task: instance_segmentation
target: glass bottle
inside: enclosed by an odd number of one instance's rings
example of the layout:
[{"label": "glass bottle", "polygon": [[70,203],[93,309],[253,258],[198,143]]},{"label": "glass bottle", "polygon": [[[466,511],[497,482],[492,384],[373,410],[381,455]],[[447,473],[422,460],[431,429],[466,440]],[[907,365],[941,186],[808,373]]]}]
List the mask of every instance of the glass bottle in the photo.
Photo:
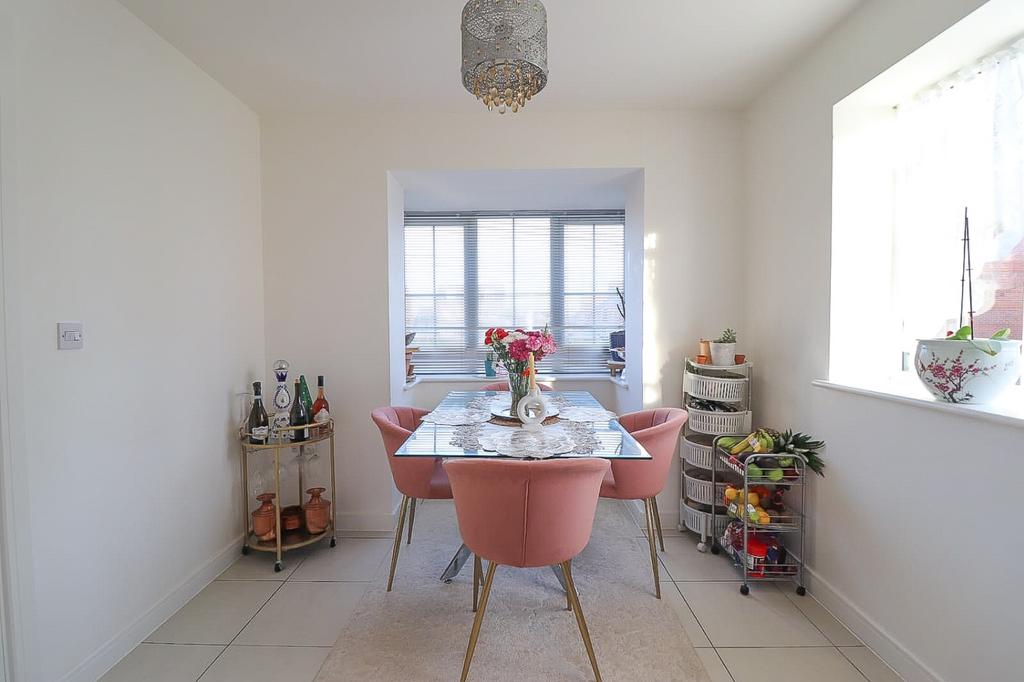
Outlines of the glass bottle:
[{"label": "glass bottle", "polygon": [[263,405],[261,382],[253,382],[254,397],[252,406],[247,421],[247,430],[249,433],[249,443],[255,445],[264,445],[268,443],[269,433],[269,422],[267,413]]},{"label": "glass bottle", "polygon": [[310,422],[314,413],[312,410],[313,403],[304,374],[299,376],[299,385],[300,389],[298,394],[301,398],[307,412],[310,417]]},{"label": "glass bottle", "polygon": [[[300,380],[295,378],[294,383],[296,398],[293,402],[289,415],[289,426],[301,426],[308,425],[310,421],[309,417],[309,413],[304,402],[300,396]],[[309,428],[297,429],[292,431],[292,440],[295,442],[303,442],[309,439]]]},{"label": "glass bottle", "polygon": [[[327,421],[330,416],[330,408],[329,403],[325,395],[324,380],[324,375],[318,375],[317,382],[318,390],[317,397],[313,404],[311,412],[313,419],[318,423]],[[324,417],[320,417],[321,412],[325,412]]]}]

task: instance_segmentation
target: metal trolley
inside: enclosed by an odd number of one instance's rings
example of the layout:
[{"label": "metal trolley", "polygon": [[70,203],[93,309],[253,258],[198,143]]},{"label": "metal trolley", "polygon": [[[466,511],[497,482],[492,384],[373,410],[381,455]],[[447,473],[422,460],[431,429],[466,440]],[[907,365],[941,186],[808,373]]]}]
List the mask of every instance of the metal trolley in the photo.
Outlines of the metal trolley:
[{"label": "metal trolley", "polygon": [[[739,591],[744,595],[749,594],[749,582],[795,582],[797,595],[806,594],[803,571],[807,460],[802,455],[787,453],[750,454],[741,465],[718,445],[722,435],[715,438],[713,444],[712,484],[716,483],[719,473],[730,471],[742,477],[742,500],[737,513],[729,519],[742,523],[742,548],[730,543],[723,543],[723,534],[716,534],[711,546],[712,553],[718,554],[724,549],[744,578]],[[769,487],[775,491],[781,490],[787,498],[799,489],[799,510],[790,507],[791,499],[784,499],[781,509],[772,512],[768,522],[762,523],[752,521],[746,507],[752,487]],[[767,474],[751,477],[749,464],[790,457],[793,461],[782,479],[771,480]],[[752,551],[751,541],[755,539],[762,549],[770,538],[774,538],[775,556],[762,555],[760,551]],[[712,524],[722,514],[717,505],[712,505]]]}]

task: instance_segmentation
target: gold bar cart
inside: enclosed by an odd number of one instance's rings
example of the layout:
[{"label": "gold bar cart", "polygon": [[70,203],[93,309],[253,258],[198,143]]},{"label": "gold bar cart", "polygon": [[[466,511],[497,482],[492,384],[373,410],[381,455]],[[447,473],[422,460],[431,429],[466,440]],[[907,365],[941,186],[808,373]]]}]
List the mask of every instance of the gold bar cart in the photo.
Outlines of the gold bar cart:
[{"label": "gold bar cart", "polygon": [[[303,426],[272,428],[269,444],[255,445],[248,442],[250,434],[243,427],[240,432],[241,456],[241,481],[243,497],[243,526],[246,530],[241,554],[247,555],[251,550],[276,553],[276,560],[274,566],[275,573],[283,569],[283,553],[316,543],[325,537],[330,537],[330,547],[336,547],[335,526],[336,475],[334,422],[331,420],[323,424],[311,424]],[[327,528],[319,533],[311,534],[303,527],[293,531],[284,531],[281,522],[281,509],[283,502],[281,492],[281,454],[283,450],[298,448],[302,457],[307,447],[314,447],[323,442],[329,442],[331,510]],[[248,462],[250,454],[257,455],[272,450],[274,474],[275,537],[273,541],[262,541],[255,537],[251,523],[251,512],[249,503]],[[300,443],[291,442],[291,431],[309,428],[310,438]],[[304,488],[303,471],[300,465],[298,479],[300,505],[303,499]]]}]

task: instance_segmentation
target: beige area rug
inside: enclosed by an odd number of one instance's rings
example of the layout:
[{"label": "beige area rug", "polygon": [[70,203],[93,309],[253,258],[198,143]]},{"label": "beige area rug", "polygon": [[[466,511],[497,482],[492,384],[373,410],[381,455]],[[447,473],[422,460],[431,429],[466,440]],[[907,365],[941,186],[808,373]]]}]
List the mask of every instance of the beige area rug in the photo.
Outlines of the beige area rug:
[{"label": "beige area rug", "polygon": [[[438,578],[460,544],[453,503],[433,501],[418,506],[412,546],[402,543],[393,592],[385,592],[388,561],[374,585],[370,586],[322,667],[315,682],[368,681],[458,681],[474,615],[472,611],[472,561],[468,562],[454,582],[446,586]],[[603,678],[607,682],[648,680],[709,682],[709,678],[668,601],[654,599],[648,547],[620,502],[601,501],[590,544],[573,563],[573,572]],[[523,569],[502,566],[497,569],[469,677],[473,681],[591,680],[593,675],[577,626],[554,574],[549,568]]]}]

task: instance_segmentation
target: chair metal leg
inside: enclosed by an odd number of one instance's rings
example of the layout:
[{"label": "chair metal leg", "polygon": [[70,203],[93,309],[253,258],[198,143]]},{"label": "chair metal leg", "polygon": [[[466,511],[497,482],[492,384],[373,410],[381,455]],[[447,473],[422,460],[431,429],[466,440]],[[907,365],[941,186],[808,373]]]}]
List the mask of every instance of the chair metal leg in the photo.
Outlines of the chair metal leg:
[{"label": "chair metal leg", "polygon": [[580,604],[571,573],[571,565],[568,560],[562,564],[568,587],[567,593],[570,599],[570,604],[575,614],[578,626],[595,676],[596,682],[601,682],[601,677],[586,621]]},{"label": "chair metal leg", "polygon": [[[651,497],[653,508],[653,514],[654,518],[661,551],[665,552],[665,547],[660,516],[656,496]],[[410,527],[410,536],[411,534],[411,525]]]},{"label": "chair metal leg", "polygon": [[[416,497],[411,499],[409,518],[408,535],[407,544],[411,544],[417,501]],[[662,545],[662,549],[664,552],[664,548]]]},{"label": "chair metal leg", "polygon": [[656,549],[654,533],[653,512],[653,506],[650,498],[644,499],[647,519],[647,534],[649,542],[650,553],[654,578],[656,597],[661,600],[660,580],[659,578],[658,559],[656,553]]},{"label": "chair metal leg", "polygon": [[399,520],[396,529],[389,576],[387,587],[387,592],[391,591],[396,568],[406,514],[408,509],[410,498],[407,496],[403,496]]},{"label": "chair metal leg", "polygon": [[483,576],[482,563],[479,555],[474,555],[473,580],[473,612],[476,612],[478,608],[478,604],[479,586],[482,581]]},{"label": "chair metal leg", "polygon": [[567,605],[567,610],[572,610],[572,603],[571,598],[569,592],[569,577],[566,568],[569,562],[565,562],[567,563],[561,565],[562,569],[563,578],[565,582],[566,589],[565,590]]},{"label": "chair metal leg", "polygon": [[461,677],[461,682],[465,682],[467,678],[478,637],[480,628],[487,604],[497,565],[497,563],[492,561],[489,564],[484,583],[479,605],[472,628]]}]

